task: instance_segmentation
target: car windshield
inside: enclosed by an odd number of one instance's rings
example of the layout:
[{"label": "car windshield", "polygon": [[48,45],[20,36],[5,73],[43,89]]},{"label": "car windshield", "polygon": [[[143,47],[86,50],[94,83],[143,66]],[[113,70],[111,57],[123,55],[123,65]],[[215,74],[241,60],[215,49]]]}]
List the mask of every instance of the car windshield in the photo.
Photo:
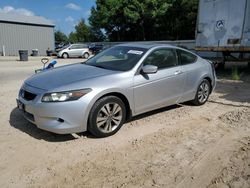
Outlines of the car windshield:
[{"label": "car windshield", "polygon": [[63,46],[62,45],[61,50],[63,50],[67,48],[71,45],[69,44]]},{"label": "car windshield", "polygon": [[107,49],[93,57],[87,61],[86,60],[85,64],[111,70],[123,71],[127,71],[133,68],[139,60],[147,50],[148,49],[143,48],[124,46],[116,46],[111,48]]}]

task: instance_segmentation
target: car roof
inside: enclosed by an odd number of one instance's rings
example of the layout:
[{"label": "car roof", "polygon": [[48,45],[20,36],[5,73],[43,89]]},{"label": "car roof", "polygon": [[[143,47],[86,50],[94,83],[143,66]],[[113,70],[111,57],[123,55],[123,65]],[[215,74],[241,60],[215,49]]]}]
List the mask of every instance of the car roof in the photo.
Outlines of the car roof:
[{"label": "car roof", "polygon": [[87,44],[83,43],[73,43],[70,45],[86,45],[87,47]]},{"label": "car roof", "polygon": [[121,46],[134,47],[148,49],[146,50],[156,47],[162,47],[171,48],[183,50],[192,54],[198,57],[198,55],[197,54],[193,52],[188,49],[181,47],[168,44],[157,43],[147,42],[149,43],[145,42],[133,42],[129,43],[125,43],[117,45],[117,46]]},{"label": "car roof", "polygon": [[178,47],[171,45],[167,44],[155,43],[138,43],[132,42],[134,43],[130,42],[132,43],[127,43],[116,45],[118,46],[122,46],[135,47],[149,49],[155,47],[165,47],[178,48]]}]

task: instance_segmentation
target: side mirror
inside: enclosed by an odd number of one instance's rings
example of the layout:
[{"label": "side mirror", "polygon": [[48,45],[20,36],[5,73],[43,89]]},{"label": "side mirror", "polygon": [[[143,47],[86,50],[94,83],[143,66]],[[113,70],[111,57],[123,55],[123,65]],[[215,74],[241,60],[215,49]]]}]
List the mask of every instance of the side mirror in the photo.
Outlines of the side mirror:
[{"label": "side mirror", "polygon": [[141,71],[143,72],[141,73],[149,74],[153,74],[157,72],[158,71],[158,67],[153,65],[146,65],[144,66],[143,66]]}]

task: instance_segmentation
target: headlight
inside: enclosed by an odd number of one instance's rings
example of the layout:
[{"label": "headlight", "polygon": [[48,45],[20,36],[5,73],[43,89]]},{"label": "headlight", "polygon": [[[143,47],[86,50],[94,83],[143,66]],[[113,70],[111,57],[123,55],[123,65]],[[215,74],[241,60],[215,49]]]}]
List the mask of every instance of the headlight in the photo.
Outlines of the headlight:
[{"label": "headlight", "polygon": [[46,93],[42,98],[42,102],[59,102],[70,101],[77,100],[83,96],[93,90],[89,89],[83,89],[81,90],[66,91],[60,92]]}]

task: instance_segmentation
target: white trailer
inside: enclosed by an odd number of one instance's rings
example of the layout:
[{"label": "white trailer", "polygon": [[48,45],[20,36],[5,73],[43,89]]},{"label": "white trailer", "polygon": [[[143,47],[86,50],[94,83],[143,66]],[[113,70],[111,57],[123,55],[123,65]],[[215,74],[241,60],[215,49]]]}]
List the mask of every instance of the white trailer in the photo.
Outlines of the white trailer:
[{"label": "white trailer", "polygon": [[[249,54],[246,55],[246,53],[250,53],[250,0],[200,0],[199,4],[199,8],[197,21],[196,34],[196,40],[195,51],[207,51],[222,52],[224,58],[229,57],[240,58],[245,57],[249,58]],[[233,56],[237,52],[237,57]]]}]

